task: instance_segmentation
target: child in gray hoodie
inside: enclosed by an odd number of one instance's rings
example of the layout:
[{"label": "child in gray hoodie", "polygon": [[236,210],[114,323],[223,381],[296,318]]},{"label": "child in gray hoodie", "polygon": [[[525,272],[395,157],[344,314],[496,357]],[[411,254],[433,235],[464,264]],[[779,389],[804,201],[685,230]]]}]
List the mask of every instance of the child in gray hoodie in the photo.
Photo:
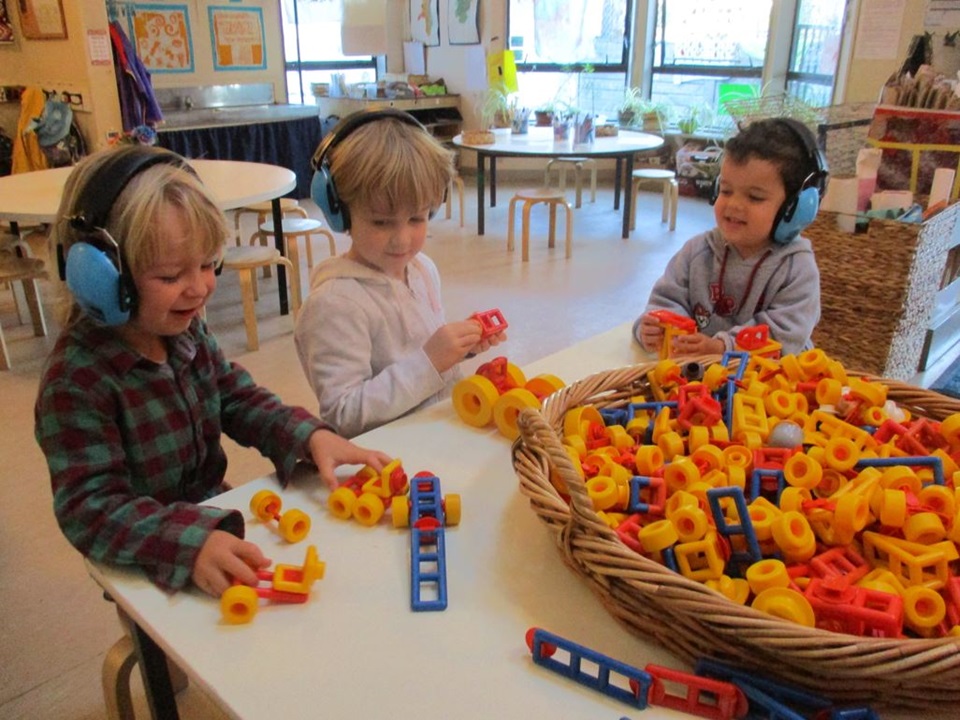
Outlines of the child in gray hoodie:
[{"label": "child in gray hoodie", "polygon": [[454,172],[452,155],[411,116],[394,109],[348,115],[321,143],[314,157],[315,176],[311,193],[333,229],[349,232],[352,246],[344,255],[321,262],[312,274],[310,291],[296,323],[295,340],[300,361],[319,403],[319,417],[344,437],[352,437],[447,396],[454,382],[461,378],[459,363],[469,355],[482,352],[506,339],[505,332],[481,340],[481,325],[473,319],[446,323],[441,302],[440,278],[435,264],[422,252],[430,219],[441,203]]},{"label": "child in gray hoodie", "polygon": [[721,354],[734,348],[736,333],[748,326],[767,324],[772,339],[782,344],[782,354],[797,353],[812,346],[811,334],[820,316],[819,273],[810,241],[799,234],[815,218],[828,178],[827,164],[810,130],[799,121],[778,118],[752,122],[727,142],[712,199],[716,227],[689,240],[669,262],[663,276],[655,284],[644,312],[634,324],[634,337],[646,350],[657,353],[664,338],[663,329],[651,311],[665,309],[695,319],[698,333],[674,336],[671,355]]}]

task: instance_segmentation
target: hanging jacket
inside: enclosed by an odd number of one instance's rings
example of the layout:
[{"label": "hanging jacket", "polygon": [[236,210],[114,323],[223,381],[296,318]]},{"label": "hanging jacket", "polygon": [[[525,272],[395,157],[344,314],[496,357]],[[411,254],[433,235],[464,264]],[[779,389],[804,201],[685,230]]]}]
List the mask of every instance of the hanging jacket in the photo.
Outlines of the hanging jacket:
[{"label": "hanging jacket", "polygon": [[33,120],[42,115],[45,104],[45,95],[42,89],[38,87],[26,87],[21,95],[21,109],[17,127],[17,134],[14,140],[12,170],[14,174],[48,168],[47,159],[41,147],[36,133],[29,129]]},{"label": "hanging jacket", "polygon": [[114,65],[124,132],[128,132],[141,125],[153,126],[163,120],[162,112],[154,94],[150,74],[136,53],[136,49],[126,36],[118,22],[112,21],[109,26],[114,58]]}]

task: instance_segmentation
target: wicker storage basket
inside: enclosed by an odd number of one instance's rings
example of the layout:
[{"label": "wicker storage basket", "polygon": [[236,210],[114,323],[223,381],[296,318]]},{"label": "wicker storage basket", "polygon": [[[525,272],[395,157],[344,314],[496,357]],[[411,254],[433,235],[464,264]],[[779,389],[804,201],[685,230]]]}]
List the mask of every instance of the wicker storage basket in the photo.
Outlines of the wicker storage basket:
[{"label": "wicker storage basket", "polygon": [[821,319],[813,334],[814,344],[847,366],[898,380],[908,380],[916,373],[950,248],[953,244],[957,217],[960,207],[959,202],[921,224],[884,220],[870,220],[867,233],[849,234],[838,229],[835,213],[821,212],[803,234],[812,241],[821,277]]},{"label": "wicker storage basket", "polygon": [[[591,586],[611,614],[632,631],[658,643],[689,663],[708,655],[830,697],[836,701],[915,709],[943,707],[960,702],[960,638],[920,639],[866,638],[800,626],[734,603],[714,591],[630,550],[597,515],[560,439],[566,410],[588,403],[601,408],[625,404],[632,395],[646,391],[646,375],[655,362],[594,374],[547,397],[541,410],[523,409],[518,420],[522,435],[513,446],[513,462],[522,492],[553,535],[567,564]],[[937,420],[960,411],[960,401],[891,380],[881,380],[889,389],[889,398],[917,415]],[[560,496],[549,478],[554,471],[570,490],[570,504]]]}]

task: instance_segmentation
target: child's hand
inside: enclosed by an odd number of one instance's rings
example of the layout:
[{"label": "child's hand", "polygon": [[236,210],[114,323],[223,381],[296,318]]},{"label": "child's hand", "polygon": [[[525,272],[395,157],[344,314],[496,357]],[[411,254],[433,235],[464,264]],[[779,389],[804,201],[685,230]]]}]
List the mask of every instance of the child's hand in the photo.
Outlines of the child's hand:
[{"label": "child's hand", "polygon": [[692,356],[716,354],[724,354],[726,347],[723,341],[700,333],[694,333],[692,334],[676,336],[673,341],[671,356]]},{"label": "child's hand", "polygon": [[346,464],[359,465],[369,465],[379,472],[393,459],[387,454],[377,451],[362,448],[332,432],[328,430],[316,430],[308,440],[310,455],[317,467],[322,481],[332,490],[339,486],[335,472],[336,467]]},{"label": "child's hand", "polygon": [[269,566],[271,561],[264,556],[257,545],[243,540],[230,533],[220,530],[214,530],[203,544],[196,559],[192,574],[193,583],[200,589],[210,595],[218,597],[231,586],[234,579],[246,585],[257,586],[258,579],[255,571]]},{"label": "child's hand", "polygon": [[658,319],[649,313],[647,313],[641,316],[640,323],[640,334],[641,346],[647,351],[653,353],[658,353],[664,338],[664,330]]},{"label": "child's hand", "polygon": [[423,347],[424,351],[437,371],[441,373],[449,369],[464,359],[471,350],[481,342],[481,328],[480,323],[472,319],[449,323],[439,328],[426,342]]},{"label": "child's hand", "polygon": [[498,345],[507,340],[507,336],[505,331],[501,331],[480,341],[470,349],[469,353],[472,355],[476,355],[485,352],[491,348]]}]

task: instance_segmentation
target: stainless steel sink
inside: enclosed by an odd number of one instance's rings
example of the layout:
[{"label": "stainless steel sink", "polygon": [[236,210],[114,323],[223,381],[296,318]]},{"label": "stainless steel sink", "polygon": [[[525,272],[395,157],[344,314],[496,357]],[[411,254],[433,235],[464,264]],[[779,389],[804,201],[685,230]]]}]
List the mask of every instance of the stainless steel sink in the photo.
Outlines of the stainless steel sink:
[{"label": "stainless steel sink", "polygon": [[309,105],[281,104],[263,104],[257,105],[205,108],[196,108],[168,111],[164,112],[164,122],[156,128],[159,132],[177,130],[282,121],[306,117],[319,117],[317,107]]}]

